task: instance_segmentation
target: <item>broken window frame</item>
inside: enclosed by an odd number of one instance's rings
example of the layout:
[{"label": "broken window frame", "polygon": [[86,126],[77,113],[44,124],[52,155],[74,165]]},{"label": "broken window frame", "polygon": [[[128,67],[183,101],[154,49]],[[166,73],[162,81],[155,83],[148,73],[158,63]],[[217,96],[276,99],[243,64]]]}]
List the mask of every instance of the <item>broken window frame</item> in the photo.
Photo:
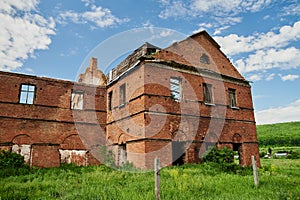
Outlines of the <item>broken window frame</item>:
[{"label": "broken window frame", "polygon": [[19,99],[19,103],[24,104],[33,104],[35,99],[35,96],[36,86],[31,84],[21,84],[20,88]]},{"label": "broken window frame", "polygon": [[237,107],[236,94],[236,89],[229,88],[228,90],[229,98],[229,106],[232,108],[239,108]]},{"label": "broken window frame", "polygon": [[178,102],[180,102],[182,99],[182,82],[181,78],[177,77],[170,77],[170,94],[172,99]]},{"label": "broken window frame", "polygon": [[120,91],[119,98],[119,107],[121,107],[125,106],[126,100],[126,85],[125,83],[123,84],[119,87],[119,93]]},{"label": "broken window frame", "polygon": [[[83,110],[84,106],[84,92],[82,91],[77,90],[73,90],[71,94],[70,108],[73,110]],[[78,103],[80,99],[81,99],[80,104],[79,103],[74,104],[76,103],[73,101],[77,101],[73,98],[77,98]]]},{"label": "broken window frame", "polygon": [[212,84],[204,83],[203,84],[203,100],[206,105],[214,105],[212,86]]}]

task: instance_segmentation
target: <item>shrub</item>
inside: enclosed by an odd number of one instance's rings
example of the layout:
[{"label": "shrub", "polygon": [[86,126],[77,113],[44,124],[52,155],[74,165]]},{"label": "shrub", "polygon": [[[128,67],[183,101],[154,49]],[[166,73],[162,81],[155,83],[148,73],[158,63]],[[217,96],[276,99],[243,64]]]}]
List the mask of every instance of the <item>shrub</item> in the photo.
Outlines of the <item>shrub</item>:
[{"label": "shrub", "polygon": [[118,166],[117,169],[124,171],[133,172],[138,172],[143,171],[139,169],[134,166],[133,163],[129,162],[124,163],[122,166]]},{"label": "shrub", "polygon": [[115,168],[116,166],[114,160],[114,155],[112,151],[113,150],[110,150],[107,146],[103,145],[102,146],[101,144],[100,149],[101,162],[106,165],[110,167],[111,167]]},{"label": "shrub", "polygon": [[226,147],[221,149],[216,149],[218,148],[214,147],[207,153],[205,153],[202,159],[203,162],[212,162],[221,164],[222,163],[234,163],[234,153],[231,149],[227,148]]},{"label": "shrub", "polygon": [[248,175],[252,173],[252,172],[251,168],[245,168],[235,163],[234,162],[234,153],[231,149],[227,148],[218,149],[214,146],[211,150],[206,153],[202,159],[203,162],[206,163],[215,169],[221,172],[233,173],[241,175]]},{"label": "shrub", "polygon": [[5,177],[23,175],[28,174],[30,171],[30,167],[24,163],[24,157],[16,153],[7,151],[0,151],[0,177],[4,178]]},{"label": "shrub", "polygon": [[19,168],[25,166],[24,157],[16,153],[3,150],[3,151],[0,152],[0,168]]}]

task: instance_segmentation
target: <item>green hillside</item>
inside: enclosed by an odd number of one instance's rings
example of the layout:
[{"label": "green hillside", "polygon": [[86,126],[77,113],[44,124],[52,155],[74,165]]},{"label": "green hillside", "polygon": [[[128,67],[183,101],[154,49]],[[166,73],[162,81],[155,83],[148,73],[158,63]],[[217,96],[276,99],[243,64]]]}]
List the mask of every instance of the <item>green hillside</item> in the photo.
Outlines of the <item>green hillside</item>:
[{"label": "green hillside", "polygon": [[269,124],[267,125],[257,125],[257,130],[259,145],[262,146],[300,146],[300,122],[290,122],[288,123]]}]

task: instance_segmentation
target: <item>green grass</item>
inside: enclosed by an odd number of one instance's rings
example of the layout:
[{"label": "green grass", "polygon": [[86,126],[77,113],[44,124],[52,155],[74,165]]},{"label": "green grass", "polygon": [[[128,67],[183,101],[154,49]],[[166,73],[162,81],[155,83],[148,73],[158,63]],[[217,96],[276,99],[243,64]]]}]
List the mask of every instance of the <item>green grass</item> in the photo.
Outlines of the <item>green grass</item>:
[{"label": "green grass", "polygon": [[264,125],[258,125],[257,128],[258,139],[260,147],[267,146],[300,146],[300,122],[291,122],[287,123],[283,123]]},{"label": "green grass", "polygon": [[[161,195],[162,199],[300,199],[300,160],[278,159],[262,159],[263,168],[259,170],[260,185],[257,189],[253,183],[253,177],[250,170],[245,170],[246,174],[241,172],[237,174],[233,173],[222,172],[217,168],[209,164],[195,165],[189,165],[178,167],[163,168],[161,171]],[[135,173],[116,171],[104,166],[94,166],[84,167],[64,166],[60,168],[44,169],[32,169],[31,173],[24,175],[5,177],[0,179],[0,199],[127,199],[154,199],[154,176],[152,172],[142,173]]]}]

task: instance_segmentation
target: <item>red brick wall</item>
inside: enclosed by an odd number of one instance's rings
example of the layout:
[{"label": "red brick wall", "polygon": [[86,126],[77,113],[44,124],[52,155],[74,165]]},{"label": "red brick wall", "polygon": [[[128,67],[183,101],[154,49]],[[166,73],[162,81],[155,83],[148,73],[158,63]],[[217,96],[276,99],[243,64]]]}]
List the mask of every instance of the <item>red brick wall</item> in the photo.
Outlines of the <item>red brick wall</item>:
[{"label": "red brick wall", "polygon": [[[44,152],[51,159],[59,158],[59,152],[53,149],[57,147],[57,149],[82,150],[89,150],[91,141],[82,142],[82,138],[87,137],[87,134],[98,135],[93,141],[99,141],[100,130],[105,133],[106,117],[106,89],[102,87],[98,87],[82,84],[76,84],[72,82],[32,76],[4,72],[0,72],[0,146],[7,144],[31,144],[33,156],[31,159],[31,165],[42,167],[58,166],[57,161],[48,161],[47,156],[43,157],[41,156]],[[21,84],[30,84],[35,85],[35,98],[33,105],[22,104],[18,103]],[[72,90],[79,90],[84,92],[84,110],[70,110],[70,104]],[[40,146],[37,144],[48,144],[51,146],[44,145]],[[105,134],[102,135],[105,141]]]},{"label": "red brick wall", "polygon": [[[175,62],[204,69],[208,69],[219,73],[225,75],[241,79],[244,79],[237,70],[231,63],[229,60],[219,48],[221,48],[216,44],[215,46],[213,39],[207,34],[197,34],[192,37],[188,38],[163,50],[156,54],[154,57],[160,60],[175,61]],[[200,58],[203,53],[209,56],[210,60],[210,64],[204,64],[200,62]]]},{"label": "red brick wall", "polygon": [[[113,91],[113,104],[118,105],[119,97],[118,93],[120,85],[125,83],[127,92],[134,95],[126,95],[126,105],[123,107],[113,106],[112,111],[108,113],[107,135],[112,143],[117,144],[119,140],[120,135],[126,135],[126,141],[130,147],[131,152],[138,151],[140,140],[145,141],[147,145],[145,147],[146,159],[135,158],[131,157],[130,161],[139,166],[144,166],[152,168],[152,162],[155,156],[152,152],[159,144],[169,146],[167,141],[176,140],[182,141],[186,140],[195,142],[189,142],[189,146],[186,152],[185,162],[200,162],[200,151],[203,140],[207,142],[218,142],[220,146],[233,143],[235,133],[241,136],[239,143],[247,143],[247,147],[243,144],[243,161],[242,165],[249,165],[248,161],[253,153],[258,157],[258,149],[253,151],[257,146],[257,141],[250,85],[246,81],[237,80],[230,78],[221,80],[221,76],[217,77],[204,76],[178,69],[174,70],[169,66],[156,63],[146,62],[145,63],[124,77],[119,82],[109,86],[108,91]],[[177,102],[171,99],[170,90],[170,77],[180,77],[182,81],[183,98],[181,102]],[[213,85],[213,92],[214,106],[205,105],[203,101],[203,83],[208,83]],[[238,109],[231,109],[229,106],[228,88],[232,88],[236,90],[237,105]],[[163,162],[167,165],[173,162],[169,159],[173,156],[164,156],[170,163]],[[138,124],[140,129],[134,129],[130,123],[135,125]],[[159,142],[152,139],[165,139],[165,142]],[[165,155],[172,155],[169,151]],[[126,132],[130,129],[130,133]]]},{"label": "red brick wall", "polygon": [[31,166],[42,167],[56,167],[60,166],[60,158],[58,148],[59,150],[59,144],[35,144],[36,145],[32,145],[31,154]]}]

